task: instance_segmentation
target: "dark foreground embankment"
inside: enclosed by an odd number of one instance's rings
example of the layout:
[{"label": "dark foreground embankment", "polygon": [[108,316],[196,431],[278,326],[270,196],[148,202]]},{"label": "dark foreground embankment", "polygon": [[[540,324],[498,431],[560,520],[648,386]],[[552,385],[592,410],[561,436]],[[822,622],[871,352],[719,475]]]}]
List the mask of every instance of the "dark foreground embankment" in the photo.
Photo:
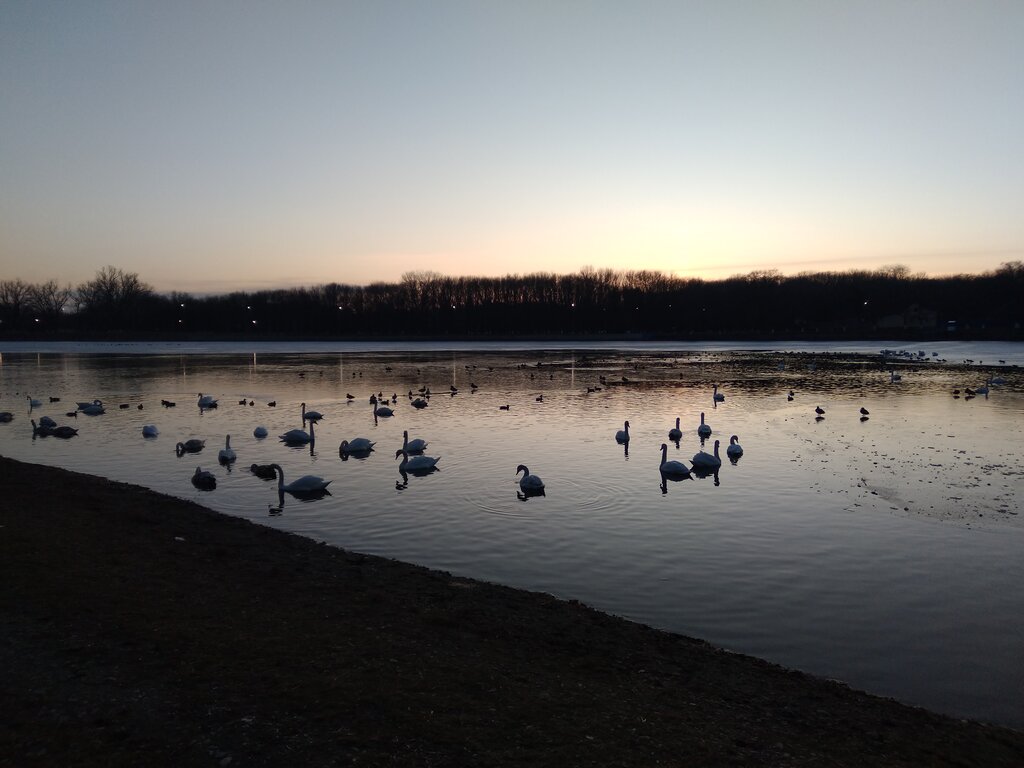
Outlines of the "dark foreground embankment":
[{"label": "dark foreground embankment", "polygon": [[307,766],[352,765],[420,766],[654,766],[659,765],[1024,766],[1024,734],[943,717],[606,615],[580,605],[325,546],[132,486],[0,457],[0,766]]}]

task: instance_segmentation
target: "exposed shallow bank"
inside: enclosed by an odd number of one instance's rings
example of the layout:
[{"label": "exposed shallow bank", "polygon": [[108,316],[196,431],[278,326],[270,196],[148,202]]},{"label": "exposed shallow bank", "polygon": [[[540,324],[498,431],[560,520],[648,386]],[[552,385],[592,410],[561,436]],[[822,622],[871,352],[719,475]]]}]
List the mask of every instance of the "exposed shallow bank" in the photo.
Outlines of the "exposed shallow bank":
[{"label": "exposed shallow bank", "polygon": [[933,714],[595,611],[577,603],[474,581],[389,560],[350,553],[133,486],[0,457],[0,485],[5,491],[0,527],[0,765],[423,765],[628,765],[1024,765],[1024,733]]}]

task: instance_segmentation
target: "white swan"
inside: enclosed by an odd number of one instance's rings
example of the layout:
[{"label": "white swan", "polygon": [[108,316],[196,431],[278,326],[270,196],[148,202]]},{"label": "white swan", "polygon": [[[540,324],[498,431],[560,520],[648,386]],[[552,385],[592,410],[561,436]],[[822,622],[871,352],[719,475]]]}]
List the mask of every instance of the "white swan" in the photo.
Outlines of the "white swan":
[{"label": "white swan", "polygon": [[682,433],[680,427],[680,419],[681,418],[677,417],[675,423],[675,427],[669,430],[668,434],[669,440],[677,441],[681,439]]},{"label": "white swan", "polygon": [[90,415],[99,415],[104,413],[105,410],[99,399],[93,403],[79,409],[83,414]]},{"label": "white swan", "polygon": [[743,448],[738,443],[738,437],[734,435],[730,437],[730,443],[726,450],[727,456],[734,459],[741,457],[743,454]]},{"label": "white swan", "polygon": [[278,474],[278,485],[279,491],[299,494],[306,493],[313,493],[326,490],[331,481],[327,481],[320,477],[311,475],[305,475],[290,483],[285,484],[283,470],[277,463],[271,465]]},{"label": "white swan", "polygon": [[701,412],[700,417],[701,421],[697,429],[697,432],[700,437],[705,438],[709,437],[712,433],[712,429],[709,425],[705,423],[705,416],[704,412]]},{"label": "white swan", "polygon": [[293,429],[279,436],[280,441],[294,445],[311,443],[315,438],[314,431],[314,422],[310,422],[309,432],[299,429]]},{"label": "white swan", "polygon": [[230,435],[226,435],[225,442],[225,447],[218,452],[218,461],[223,464],[228,464],[237,460],[237,453],[231,448],[230,441]]},{"label": "white swan", "polygon": [[714,451],[713,455],[703,451],[699,452],[693,456],[692,461],[694,469],[703,469],[712,470],[721,467],[721,460],[719,456],[719,447],[720,441],[716,440],[714,444]]},{"label": "white swan", "polygon": [[527,466],[523,464],[519,464],[515,473],[524,472],[524,476],[519,480],[521,490],[525,493],[535,493],[544,490],[545,486],[543,481],[539,476],[531,474]]},{"label": "white swan", "polygon": [[403,433],[403,448],[407,453],[414,454],[421,453],[426,449],[428,442],[420,438],[419,437],[409,441],[407,429]]},{"label": "white swan", "polygon": [[151,425],[144,425],[142,428],[142,433],[144,437],[154,437],[158,436],[159,432],[155,425],[149,424]]},{"label": "white swan", "polygon": [[340,447],[340,452],[345,453],[365,453],[373,450],[375,442],[363,437],[358,437],[351,440],[342,440]]},{"label": "white swan", "polygon": [[309,421],[313,422],[321,420],[323,418],[323,414],[317,411],[306,411],[306,404],[301,402],[302,420],[305,421]]},{"label": "white swan", "polygon": [[429,471],[435,468],[437,463],[441,457],[431,457],[420,455],[414,456],[410,458],[407,451],[399,449],[396,453],[396,459],[401,456],[402,460],[399,466],[399,471],[412,473]]},{"label": "white swan", "polygon": [[218,400],[210,395],[204,395],[200,392],[198,399],[198,407],[202,409],[211,408],[216,408],[218,404]]},{"label": "white swan", "polygon": [[690,476],[690,470],[686,465],[679,461],[674,460],[670,461],[667,459],[668,449],[667,444],[661,444],[662,455],[659,469],[664,475],[675,476]]},{"label": "white swan", "polygon": [[76,403],[78,410],[84,410],[84,409],[94,405],[102,406],[102,401],[98,399],[94,399],[93,401],[85,401]]},{"label": "white swan", "polygon": [[714,384],[713,391],[713,400],[716,402],[723,402],[725,399],[725,395],[718,393],[718,386]]},{"label": "white swan", "polygon": [[268,429],[264,426],[260,425],[255,428],[253,432],[254,437],[262,439],[268,435]]},{"label": "white swan", "polygon": [[629,433],[629,428],[630,424],[627,419],[624,423],[624,428],[616,432],[615,436],[616,442],[621,443],[628,443],[630,438]]},{"label": "white swan", "polygon": [[212,490],[216,488],[216,478],[211,472],[202,470],[197,466],[194,474],[191,479],[194,486],[201,490]]},{"label": "white swan", "polygon": [[42,401],[33,398],[27,395],[27,400],[28,398],[30,408],[35,408],[40,407],[43,405]]}]

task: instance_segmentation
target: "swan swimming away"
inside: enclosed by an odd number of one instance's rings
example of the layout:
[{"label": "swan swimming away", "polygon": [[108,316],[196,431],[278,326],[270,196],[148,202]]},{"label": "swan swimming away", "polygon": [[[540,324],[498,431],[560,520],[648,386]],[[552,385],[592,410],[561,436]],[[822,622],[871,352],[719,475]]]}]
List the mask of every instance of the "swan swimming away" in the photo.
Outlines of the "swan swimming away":
[{"label": "swan swimming away", "polygon": [[301,402],[302,421],[318,421],[323,418],[323,414],[317,411],[306,411],[306,404]]},{"label": "swan swimming away", "polygon": [[237,457],[236,452],[230,447],[230,435],[226,435],[225,442],[225,447],[220,450],[218,454],[218,460],[220,463],[227,464],[236,461]]},{"label": "swan swimming away", "polygon": [[721,467],[721,460],[719,456],[719,449],[720,441],[716,440],[714,444],[714,451],[713,455],[703,451],[699,452],[693,456],[692,462],[694,469],[716,469]]},{"label": "swan swimming away", "polygon": [[429,442],[419,438],[411,440],[408,437],[408,432],[406,429],[403,433],[403,450],[411,454],[422,453],[426,448]]},{"label": "swan swimming away", "polygon": [[341,453],[359,453],[372,451],[375,442],[363,437],[358,437],[351,440],[342,440],[340,447]]},{"label": "swan swimming away", "polygon": [[269,465],[274,468],[278,476],[278,485],[279,491],[293,493],[312,493],[326,490],[331,481],[327,481],[320,477],[311,475],[305,475],[285,485],[283,469],[277,464]]},{"label": "swan swimming away", "polygon": [[726,450],[727,456],[734,459],[743,456],[743,448],[738,443],[738,437],[734,435],[730,437],[730,443]]},{"label": "swan swimming away", "polygon": [[698,435],[703,438],[709,437],[712,433],[712,429],[709,425],[705,423],[705,416],[704,412],[701,412],[700,417],[701,420],[697,430]]},{"label": "swan swimming away", "polygon": [[713,391],[713,400],[717,402],[723,402],[726,397],[718,392],[718,386],[714,384]]},{"label": "swan swimming away", "polygon": [[628,419],[624,423],[624,428],[616,432],[615,436],[616,442],[621,443],[628,443],[630,438],[629,433],[629,427],[630,425]]},{"label": "swan swimming away", "polygon": [[670,440],[677,441],[681,439],[682,433],[680,427],[680,419],[681,418],[677,417],[675,423],[675,427],[669,430],[668,436]]},{"label": "swan swimming away", "polygon": [[142,428],[142,433],[144,437],[154,437],[158,436],[159,432],[155,425],[149,424],[151,425],[144,425]]},{"label": "swan swimming away", "polygon": [[671,476],[690,476],[690,470],[686,465],[679,461],[673,460],[669,461],[667,458],[668,452],[668,445],[663,443],[661,446],[662,455],[659,469],[663,474]]},{"label": "swan swimming away", "polygon": [[422,472],[434,469],[441,457],[431,457],[420,455],[409,457],[408,452],[400,449],[396,453],[396,460],[399,456],[403,457],[399,467],[399,472]]},{"label": "swan swimming away", "polygon": [[216,487],[216,478],[211,472],[202,470],[198,465],[191,480],[193,485],[200,490],[214,490]]},{"label": "swan swimming away", "polygon": [[58,426],[51,429],[51,434],[56,437],[65,439],[73,437],[78,434],[78,430],[69,426],[64,425]]},{"label": "swan swimming away", "polygon": [[259,438],[265,438],[268,434],[268,429],[264,426],[260,425],[255,428],[253,432],[254,437]]},{"label": "swan swimming away", "polygon": [[515,473],[524,472],[524,475],[519,482],[521,490],[525,493],[536,493],[544,490],[545,486],[543,481],[539,476],[531,474],[527,466],[523,464],[519,464]]}]

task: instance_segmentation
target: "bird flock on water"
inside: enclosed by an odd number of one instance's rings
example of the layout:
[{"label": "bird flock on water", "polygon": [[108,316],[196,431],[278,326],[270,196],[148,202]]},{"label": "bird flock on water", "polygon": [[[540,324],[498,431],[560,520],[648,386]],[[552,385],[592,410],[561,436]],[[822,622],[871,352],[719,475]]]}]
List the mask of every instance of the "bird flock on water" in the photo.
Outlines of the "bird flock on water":
[{"label": "bird flock on water", "polygon": [[[714,433],[703,411],[694,429],[701,442],[702,449],[693,455],[688,466],[685,462],[668,458],[668,443],[661,443],[659,470],[663,479],[677,480],[716,474],[722,465],[721,440],[714,440],[710,452],[702,448]],[[284,469],[277,462],[251,463],[250,470],[255,477],[276,481],[279,492],[312,498],[328,494],[331,481],[314,475],[304,475],[287,482]],[[429,474],[437,470],[441,458],[424,455],[429,443],[421,438],[410,438],[408,430],[403,430],[403,442],[393,455],[402,476]],[[328,416],[302,402],[298,405],[302,428],[289,429],[278,436],[280,442],[289,446],[313,445],[316,439],[316,425]],[[50,415],[30,419],[33,439],[40,437],[72,438],[78,435],[79,427],[58,424]],[[377,443],[365,437],[357,436],[341,440],[338,453],[342,460],[366,458],[373,452]],[[520,498],[545,494],[546,483],[525,464],[516,467]],[[399,397],[378,392],[368,398],[374,420],[394,418]],[[953,397],[966,399],[988,395],[992,387],[1005,383],[1001,377],[989,376],[981,386],[953,390]],[[66,413],[68,417],[99,416],[107,412],[103,400],[95,399],[76,402],[76,408]],[[190,479],[198,490],[211,491],[217,487],[217,477],[198,465]],[[175,455],[198,454],[205,449],[206,439],[188,438],[175,442]],[[239,456],[231,445],[231,435],[224,435],[224,447],[218,451],[218,464],[231,467]],[[417,392],[408,391],[409,404],[417,410],[427,407],[432,394],[429,387],[421,387]],[[745,452],[734,433],[725,449],[726,457],[735,464]],[[219,398],[199,392],[195,403],[201,412],[219,408]],[[622,428],[614,433],[614,441],[630,449],[630,421],[625,419]],[[684,434],[679,416],[667,432],[667,439],[678,446]],[[154,423],[142,426],[142,438],[156,439],[161,433]],[[716,384],[712,387],[711,402],[715,408],[727,399]],[[26,395],[30,416],[45,406],[42,400]],[[262,440],[270,435],[268,428],[259,424],[253,430],[253,437]],[[602,386],[632,383],[626,376],[613,382],[600,376]],[[889,383],[895,385],[902,381],[903,375],[890,368]],[[15,421],[11,411],[0,411],[0,424]],[[824,421],[826,410],[818,404],[814,410],[816,421]],[[862,406],[859,411],[861,421],[868,421],[871,412]],[[241,398],[238,405],[255,406],[254,399]],[[176,401],[160,400],[162,408],[176,407]],[[446,394],[455,397],[460,390],[452,384]],[[789,389],[786,400],[793,401],[798,395]],[[349,392],[345,397],[347,404],[358,398]],[[49,405],[60,402],[61,397],[49,397]],[[601,386],[587,387],[587,393],[600,391]],[[131,408],[130,403],[119,403],[118,410]],[[277,400],[266,402],[268,408],[277,408]],[[511,404],[499,405],[499,410],[510,411]],[[471,393],[478,390],[477,384],[469,383]],[[544,402],[541,394],[534,401]]]}]

